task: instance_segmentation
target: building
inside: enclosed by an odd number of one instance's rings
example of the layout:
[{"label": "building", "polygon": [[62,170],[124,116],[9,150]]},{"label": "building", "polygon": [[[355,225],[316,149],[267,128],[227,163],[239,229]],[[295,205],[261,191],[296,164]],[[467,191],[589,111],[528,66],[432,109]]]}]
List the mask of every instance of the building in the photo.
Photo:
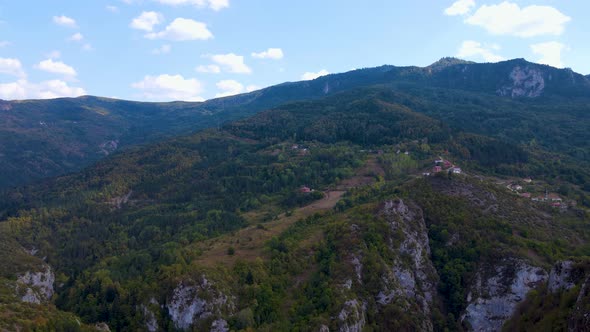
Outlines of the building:
[{"label": "building", "polygon": [[521,193],[520,196],[526,198],[531,198],[531,194],[529,193]]},{"label": "building", "polygon": [[433,169],[433,173],[438,173],[442,171],[442,167],[440,166],[434,166]]},{"label": "building", "polygon": [[304,193],[310,193],[312,192],[311,188],[310,188],[306,186],[302,186],[299,190],[299,192]]},{"label": "building", "polygon": [[533,180],[529,177],[526,178],[522,180],[526,183],[531,183],[532,181]]},{"label": "building", "polygon": [[450,161],[446,160],[443,163],[443,165],[445,169],[453,167],[453,165]]},{"label": "building", "polygon": [[452,167],[451,169],[450,167],[450,172],[454,173],[455,174],[461,174],[462,172],[462,171],[460,167]]},{"label": "building", "polygon": [[555,194],[552,193],[552,194],[547,195],[547,199],[553,202],[561,202],[563,201],[561,197],[559,195]]}]

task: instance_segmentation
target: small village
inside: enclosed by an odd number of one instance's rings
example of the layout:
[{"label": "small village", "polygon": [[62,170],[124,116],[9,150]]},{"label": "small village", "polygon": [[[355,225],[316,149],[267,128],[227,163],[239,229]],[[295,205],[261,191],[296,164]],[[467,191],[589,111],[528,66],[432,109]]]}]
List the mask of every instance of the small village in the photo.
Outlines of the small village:
[{"label": "small village", "polygon": [[[567,201],[557,193],[551,192],[544,186],[540,182],[534,183],[531,177],[525,177],[527,178],[509,180],[507,185],[505,181],[499,181],[498,184],[504,186],[510,191],[522,198],[527,199],[539,204],[550,206],[556,209],[566,210],[569,208],[575,208],[577,205],[576,201]],[[432,168],[422,172],[423,178],[440,174],[466,175],[462,168],[450,160],[438,156],[433,162]],[[309,148],[299,144],[293,144],[290,149],[298,155],[303,156],[310,153]],[[297,191],[302,194],[309,194],[316,191],[306,185],[302,185]],[[372,154],[379,156],[384,155],[384,150],[361,150],[358,152]],[[402,152],[399,148],[395,153],[397,155],[410,155],[409,151]]]}]

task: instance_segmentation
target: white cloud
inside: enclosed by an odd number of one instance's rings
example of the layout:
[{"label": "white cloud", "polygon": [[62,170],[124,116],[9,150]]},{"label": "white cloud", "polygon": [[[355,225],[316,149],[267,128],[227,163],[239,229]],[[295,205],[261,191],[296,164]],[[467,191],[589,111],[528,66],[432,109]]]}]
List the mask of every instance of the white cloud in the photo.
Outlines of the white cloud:
[{"label": "white cloud", "polygon": [[119,12],[119,8],[116,6],[110,5],[108,5],[104,8],[109,11],[113,13],[117,13]]},{"label": "white cloud", "polygon": [[141,96],[146,99],[150,100],[165,101],[175,100],[196,101],[200,101],[205,100],[199,96],[203,91],[203,86],[201,82],[193,78],[189,78],[185,79],[182,75],[172,75],[164,74],[157,76],[146,75],[143,80],[132,84],[132,87],[141,91]]},{"label": "white cloud", "polygon": [[79,42],[83,40],[84,38],[84,37],[80,32],[73,34],[68,40],[70,41]]},{"label": "white cloud", "polygon": [[154,0],[160,3],[168,5],[194,5],[200,7],[208,7],[216,11],[229,7],[229,0]]},{"label": "white cloud", "polygon": [[198,72],[203,73],[212,73],[217,74],[221,72],[221,68],[217,65],[201,65],[197,67],[194,69]]},{"label": "white cloud", "polygon": [[66,82],[59,80],[53,80],[36,83],[29,82],[25,79],[22,79],[15,82],[0,84],[0,99],[6,99],[10,100],[17,99],[46,99],[64,97],[76,97],[87,94],[83,88],[69,86]]},{"label": "white cloud", "polygon": [[554,67],[563,68],[564,66],[561,58],[561,54],[563,50],[567,50],[565,45],[555,41],[547,42],[530,45],[531,49],[534,54],[542,56],[536,61],[539,63],[546,64]]},{"label": "white cloud", "polygon": [[160,47],[152,50],[152,54],[159,55],[168,54],[170,53],[172,49],[171,45],[167,44],[165,44]]},{"label": "white cloud", "polygon": [[304,73],[301,77],[302,80],[312,80],[322,76],[328,75],[329,73],[327,70],[323,69],[318,72],[308,72]]},{"label": "white cloud", "polygon": [[230,96],[239,94],[243,92],[244,92],[244,86],[240,83],[238,81],[232,80],[223,80],[216,83],[217,88],[222,91],[215,95],[216,98]]},{"label": "white cloud", "polygon": [[78,26],[77,25],[76,21],[72,18],[68,17],[64,15],[60,15],[62,16],[54,16],[53,18],[53,22],[58,25],[71,28],[75,28]]},{"label": "white cloud", "polygon": [[175,41],[202,40],[205,40],[213,38],[213,34],[208,30],[205,23],[183,18],[177,18],[162,31],[150,33],[144,36],[149,39],[165,39]]},{"label": "white cloud", "polygon": [[493,53],[492,51],[495,50],[495,51],[499,50],[499,45],[493,45],[485,46],[476,41],[468,40],[462,43],[457,53],[457,57],[464,58],[481,58],[487,62],[497,62],[505,59],[501,56]]},{"label": "white cloud", "polygon": [[61,52],[57,50],[54,50],[46,54],[46,57],[50,59],[59,59],[61,56]]},{"label": "white cloud", "polygon": [[211,60],[228,72],[233,73],[244,74],[248,74],[252,72],[251,68],[248,67],[244,62],[244,57],[233,53],[226,54],[219,54],[210,56]]},{"label": "white cloud", "polygon": [[572,19],[553,7],[533,5],[522,8],[517,4],[505,1],[497,5],[483,5],[471,16],[464,21],[469,24],[482,27],[492,34],[497,35],[509,35],[521,37],[530,37],[546,35],[561,35],[565,29],[565,24]]},{"label": "white cloud", "polygon": [[82,50],[87,51],[92,51],[94,50],[93,46],[89,43],[87,43],[83,45]]},{"label": "white cloud", "polygon": [[7,41],[0,41],[0,48],[2,48],[10,45],[11,43]]},{"label": "white cloud", "polygon": [[258,53],[251,53],[252,57],[262,59],[271,59],[275,60],[282,59],[284,56],[282,49],[278,48],[270,48],[265,51]]},{"label": "white cloud", "polygon": [[142,12],[138,17],[134,18],[130,24],[130,27],[136,29],[151,32],[155,26],[163,22],[163,18],[162,14],[152,11],[147,12]]},{"label": "white cloud", "polygon": [[13,58],[0,58],[0,74],[5,74],[22,78],[24,78],[26,75],[22,67],[20,60]]},{"label": "white cloud", "polygon": [[254,91],[262,89],[260,88],[262,87],[255,85],[248,85],[246,88],[246,92],[250,92]]},{"label": "white cloud", "polygon": [[37,69],[48,72],[68,76],[76,76],[77,74],[73,67],[69,66],[62,62],[58,61],[53,61],[52,59],[48,59],[40,62],[36,67]]},{"label": "white cloud", "polygon": [[444,13],[449,16],[464,15],[468,14],[473,8],[476,5],[474,0],[459,0],[455,2],[451,5],[451,6],[445,9]]}]

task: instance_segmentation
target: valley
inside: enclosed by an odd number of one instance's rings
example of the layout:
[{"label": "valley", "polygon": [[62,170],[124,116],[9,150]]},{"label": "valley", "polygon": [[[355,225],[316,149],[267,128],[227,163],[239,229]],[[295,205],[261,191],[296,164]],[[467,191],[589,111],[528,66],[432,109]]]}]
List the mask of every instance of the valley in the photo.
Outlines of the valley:
[{"label": "valley", "polygon": [[[447,59],[426,68],[388,66],[323,77],[313,81],[286,84],[245,95],[196,104],[128,105],[130,111],[135,107],[180,107],[173,110],[192,118],[199,110],[223,103],[223,123],[198,122],[209,129],[187,128],[200,120],[193,118],[181,129],[175,125],[153,131],[155,141],[140,141],[94,161],[79,171],[18,187],[5,187],[0,196],[0,330],[52,330],[171,331],[406,331],[580,330],[587,322],[590,265],[589,188],[587,80],[564,92],[557,81],[571,72],[514,60],[493,64],[475,64]],[[516,70],[525,80],[529,72],[535,80],[553,75],[540,90],[510,79]],[[84,108],[84,104],[124,102],[80,99],[58,101]]]}]

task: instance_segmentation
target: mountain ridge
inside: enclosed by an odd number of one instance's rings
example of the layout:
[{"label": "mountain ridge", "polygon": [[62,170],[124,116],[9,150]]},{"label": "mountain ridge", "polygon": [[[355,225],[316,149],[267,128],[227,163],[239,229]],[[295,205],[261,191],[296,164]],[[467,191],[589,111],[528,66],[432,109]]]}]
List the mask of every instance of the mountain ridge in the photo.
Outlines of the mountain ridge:
[{"label": "mountain ridge", "polygon": [[426,67],[384,65],[379,67],[360,69],[338,74],[331,74],[309,81],[287,82],[249,93],[201,102],[138,102],[91,96],[45,100],[0,101],[0,135],[5,143],[0,149],[0,171],[8,175],[0,183],[0,187],[14,186],[80,169],[122,148],[157,141],[166,137],[190,133],[203,128],[219,126],[225,122],[243,118],[288,102],[315,99],[343,91],[360,87],[385,84],[394,89],[410,84],[425,87],[436,87],[476,92],[515,98],[557,98],[561,96],[575,98],[590,98],[590,80],[586,77],[571,71],[528,62],[522,58],[496,63],[479,64],[453,58],[444,58]]},{"label": "mountain ridge", "polygon": [[[560,328],[571,322],[583,326],[590,236],[586,215],[590,204],[587,102],[558,98],[508,98],[491,93],[396,82],[352,88],[328,94],[305,86],[322,97],[287,102],[244,118],[190,134],[165,139],[115,152],[81,171],[1,193],[0,200],[0,262],[0,298],[0,328],[37,327],[60,323],[74,331],[81,329],[76,320],[91,328],[105,325],[112,330],[303,330],[311,328],[319,330],[498,330],[504,325]],[[98,102],[86,111],[93,115],[108,111]],[[538,325],[518,317],[520,311],[540,319]],[[520,308],[530,302],[546,304]],[[547,315],[557,307],[561,315]],[[408,70],[410,77],[425,75]]]}]

